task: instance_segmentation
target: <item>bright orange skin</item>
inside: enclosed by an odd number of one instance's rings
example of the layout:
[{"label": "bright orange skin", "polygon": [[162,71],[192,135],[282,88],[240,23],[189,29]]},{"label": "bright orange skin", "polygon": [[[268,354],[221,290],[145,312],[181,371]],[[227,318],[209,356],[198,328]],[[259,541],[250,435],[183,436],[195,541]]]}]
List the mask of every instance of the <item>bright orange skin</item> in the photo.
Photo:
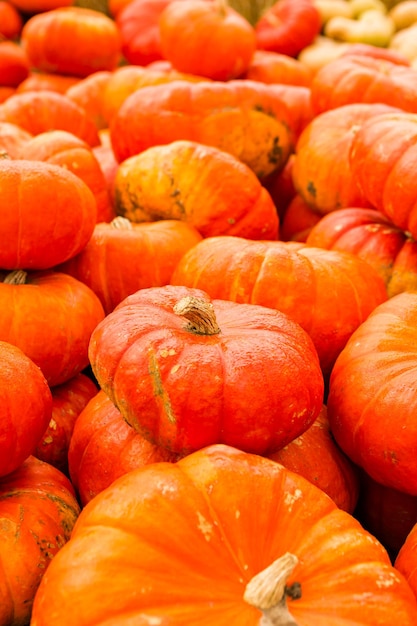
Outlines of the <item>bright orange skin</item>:
[{"label": "bright orange skin", "polygon": [[203,76],[213,80],[224,81],[242,77],[248,68],[256,49],[255,31],[246,19],[227,4],[222,5],[204,0],[177,0],[168,3],[159,17],[159,33],[160,47],[163,57],[169,61],[174,68],[182,72]]},{"label": "bright orange skin", "polygon": [[112,204],[107,182],[103,172],[91,146],[72,133],[61,130],[52,130],[47,132],[38,134],[25,144],[20,154],[20,158],[32,161],[40,161],[61,167],[77,176],[87,185],[93,194],[96,204],[96,223],[109,222],[116,216]]},{"label": "bright orange skin", "polygon": [[2,525],[0,539],[0,623],[9,626],[18,626],[29,623],[34,596],[41,580],[51,561],[68,540],[80,510],[71,484],[67,477],[50,465],[30,456],[13,472],[0,479],[0,517]]},{"label": "bright orange skin", "polygon": [[349,156],[352,175],[356,177],[360,189],[369,202],[388,217],[393,224],[417,238],[417,210],[415,174],[417,159],[417,114],[400,111],[386,114],[365,123],[354,138]]},{"label": "bright orange skin", "polygon": [[417,597],[417,552],[416,548],[417,544],[417,522],[411,530],[404,542],[395,561],[395,566],[406,579]]},{"label": "bright orange skin", "polygon": [[79,496],[81,502],[84,506],[99,493],[108,487],[118,478],[128,472],[151,463],[176,461],[179,457],[165,448],[151,443],[130,426],[125,420],[118,409],[104,392],[100,390],[83,409],[77,418],[72,435],[68,452],[68,461],[71,480]]},{"label": "bright orange skin", "polygon": [[[88,344],[93,329],[104,317],[104,311],[98,298],[87,286],[70,276],[50,270],[28,273],[25,284],[7,284],[0,281],[0,308],[2,312],[0,319],[0,339],[16,345],[39,366],[51,387],[66,382],[86,368],[88,364]],[[3,282],[6,274],[1,271],[0,278]]]},{"label": "bright orange skin", "polygon": [[391,564],[384,548],[349,514],[337,508],[330,498],[305,479],[270,460],[218,444],[201,450],[174,463],[155,463],[129,473],[120,478],[85,507],[78,519],[71,539],[54,559],[43,578],[34,604],[32,626],[63,625],[93,626],[107,622],[145,624],[157,620],[161,626],[181,626],[200,623],[206,626],[259,626],[262,612],[243,601],[244,590],[250,579],[286,552],[296,555],[300,561],[286,584],[300,583],[301,597],[286,600],[288,611],[297,624],[304,626],[341,626],[350,622],[361,626],[392,626],[394,615],[406,626],[414,626],[417,609],[417,601],[408,584]]},{"label": "bright orange skin", "polygon": [[86,111],[88,115],[94,122],[99,130],[107,127],[107,123],[104,117],[103,109],[104,93],[112,76],[112,72],[104,70],[92,73],[87,77],[78,81],[66,90],[66,95],[74,102]]},{"label": "bright orange skin", "polygon": [[344,55],[328,63],[317,72],[311,84],[312,103],[316,115],[329,110],[353,103],[383,103],[410,112],[417,113],[417,84],[415,78],[415,69],[387,59],[376,58],[364,55]]},{"label": "bright orange skin", "polygon": [[0,477],[17,469],[29,455],[33,453],[49,422],[52,412],[52,396],[47,382],[44,376],[37,366],[20,348],[5,341],[0,341],[1,414],[0,427]]},{"label": "bright orange skin", "polygon": [[21,32],[23,25],[23,17],[17,8],[8,0],[0,0],[0,35],[7,39],[17,39]]},{"label": "bright orange skin", "polygon": [[125,298],[140,289],[163,286],[169,284],[173,271],[184,253],[200,241],[202,237],[194,227],[178,220],[160,220],[155,222],[137,223],[130,223],[125,227],[117,227],[116,222],[97,224],[89,241],[81,252],[57,269],[73,276],[84,283],[94,291],[99,298],[106,313],[110,313]]},{"label": "bright orange skin", "polygon": [[374,209],[356,208],[345,208],[328,214],[322,217],[318,223],[311,229],[306,240],[307,244],[331,250],[338,250],[350,252],[357,255],[371,264],[384,280],[389,298],[405,290],[417,290],[417,243],[402,230],[395,226],[385,215]]},{"label": "bright orange skin", "polygon": [[[82,250],[87,243],[94,229],[97,212],[95,198],[85,182],[77,176],[61,167],[49,163],[19,159],[2,159],[0,163],[0,201],[3,207],[0,234],[3,243],[0,250],[0,268],[5,269],[48,269],[72,257]],[[24,151],[27,142],[22,146]]]},{"label": "bright orange skin", "polygon": [[65,383],[52,387],[52,415],[47,427],[34,452],[34,456],[52,465],[68,476],[68,450],[75,423],[79,415],[91,398],[97,394],[97,386],[86,374],[79,373]]},{"label": "bright orange skin", "polygon": [[282,220],[282,226],[280,229],[280,240],[285,241],[293,241],[306,242],[312,228],[321,220],[322,216],[311,208],[298,193],[292,199],[288,205]]},{"label": "bright orange skin", "polygon": [[417,496],[417,460],[415,452],[417,444],[415,377],[417,358],[417,293],[404,291],[377,307],[353,334],[337,360],[331,374],[328,401],[328,417],[333,434],[337,442],[351,460],[361,467],[375,480],[384,485]]},{"label": "bright orange skin", "polygon": [[251,80],[255,80],[269,84],[272,83],[286,84],[306,87],[310,86],[312,78],[312,71],[308,66],[297,60],[287,55],[276,52],[261,50],[256,50],[245,74],[245,78]]},{"label": "bright orange skin", "polygon": [[0,33],[0,85],[6,87],[16,87],[29,76],[30,67],[28,58],[25,52],[19,44],[13,41],[6,40],[2,41]]},{"label": "bright orange skin", "polygon": [[177,140],[193,141],[218,148],[233,155],[252,168],[260,178],[284,166],[292,150],[293,140],[289,111],[279,90],[275,94],[275,86],[244,80],[187,82],[182,79],[165,84],[145,87],[131,94],[123,103],[112,119],[110,125],[110,135],[115,156],[120,162],[153,146],[167,144]]},{"label": "bright orange skin", "polygon": [[72,133],[92,146],[99,145],[100,141],[97,128],[92,119],[88,117],[86,111],[79,106],[63,93],[46,90],[38,90],[12,94],[13,95],[0,105],[0,120],[15,124],[34,135],[51,130],[65,130]]},{"label": "bright orange skin", "polygon": [[58,93],[65,94],[67,90],[81,80],[79,77],[75,77],[57,74],[33,71],[31,71],[26,79],[21,82],[18,86],[16,93],[20,93],[37,90],[46,90],[53,91]]},{"label": "bright orange skin", "polygon": [[94,331],[91,337],[89,355],[93,371],[101,387],[115,403],[128,423],[153,443],[164,446],[177,454],[184,454],[212,443],[224,443],[261,454],[277,450],[303,432],[319,414],[323,397],[323,378],[313,344],[307,334],[287,316],[271,309],[222,301],[213,301],[214,310],[220,330],[218,334],[197,334],[184,327],[185,320],[172,309],[184,296],[194,296],[210,303],[210,298],[202,291],[179,286],[167,286],[141,290],[125,299]]},{"label": "bright orange skin", "polygon": [[18,158],[18,156],[22,147],[33,135],[18,126],[18,125],[7,122],[0,122],[0,153],[5,153],[11,158]]},{"label": "bright orange skin", "polygon": [[114,21],[103,13],[90,9],[73,6],[67,6],[34,15],[27,21],[22,30],[21,37],[22,45],[30,61],[31,66],[41,71],[77,76],[83,78],[95,72],[103,70],[111,71],[116,68],[120,59],[121,40],[119,31]]},{"label": "bright orange skin", "polygon": [[211,297],[265,306],[282,311],[298,322],[311,337],[318,353],[323,371],[327,377],[335,360],[353,331],[362,323],[376,306],[387,299],[386,289],[382,280],[369,264],[353,255],[344,252],[323,250],[295,242],[253,241],[236,237],[223,236],[206,238],[184,255],[174,272],[171,283],[201,289],[209,293]]},{"label": "bright orange skin", "polygon": [[157,145],[127,159],[119,165],[114,184],[116,212],[134,222],[150,222],[162,219],[180,219],[192,226],[204,237],[223,235],[233,235],[256,239],[277,239],[279,231],[279,218],[272,198],[251,169],[231,154],[217,148],[190,141],[181,140],[165,145]]}]

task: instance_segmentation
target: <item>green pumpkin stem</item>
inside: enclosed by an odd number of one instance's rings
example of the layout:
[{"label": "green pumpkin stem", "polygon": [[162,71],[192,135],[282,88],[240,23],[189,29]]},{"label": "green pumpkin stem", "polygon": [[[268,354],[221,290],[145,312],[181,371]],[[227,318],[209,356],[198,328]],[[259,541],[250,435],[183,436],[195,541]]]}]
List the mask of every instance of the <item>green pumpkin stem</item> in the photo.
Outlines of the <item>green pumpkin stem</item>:
[{"label": "green pumpkin stem", "polygon": [[[297,626],[297,623],[287,610],[286,599],[289,595],[295,599],[301,597],[301,591],[299,585],[294,585],[288,588],[286,583],[289,576],[293,571],[298,562],[297,557],[290,553],[286,553],[265,569],[252,578],[247,585],[244,594],[244,600],[249,604],[261,610],[263,615],[260,622],[260,626]],[[297,592],[295,596],[293,591],[296,586]]]},{"label": "green pumpkin stem", "polygon": [[213,335],[221,332],[216,319],[213,304],[205,300],[193,297],[187,296],[178,301],[173,310],[176,314],[181,316],[188,320],[185,329],[192,333],[202,335]]},{"label": "green pumpkin stem", "polygon": [[13,271],[6,275],[6,276],[3,281],[4,284],[17,285],[21,285],[26,283],[27,274],[28,273],[23,270],[13,270]]}]

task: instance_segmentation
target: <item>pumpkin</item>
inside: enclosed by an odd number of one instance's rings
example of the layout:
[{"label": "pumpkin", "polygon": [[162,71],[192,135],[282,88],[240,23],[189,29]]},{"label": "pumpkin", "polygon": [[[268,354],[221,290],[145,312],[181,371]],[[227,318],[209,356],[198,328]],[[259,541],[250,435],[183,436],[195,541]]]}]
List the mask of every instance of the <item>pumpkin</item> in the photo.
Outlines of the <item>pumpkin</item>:
[{"label": "pumpkin", "polygon": [[[3,242],[0,251],[0,268],[5,269],[46,269],[66,260],[81,251],[91,237],[96,221],[97,210],[94,196],[84,181],[74,174],[57,165],[20,159],[1,159],[0,164],[0,202],[2,206],[2,219],[0,225],[0,236]],[[23,144],[23,152],[29,140]]]},{"label": "pumpkin", "polygon": [[29,62],[26,53],[17,42],[7,40],[1,41],[1,34],[0,37],[0,86],[17,87],[29,74]]},{"label": "pumpkin", "polygon": [[260,454],[275,451],[302,433],[314,420],[321,409],[324,387],[322,374],[312,341],[301,327],[283,313],[265,307],[214,300],[201,290],[167,285],[138,291],[127,298],[95,328],[91,336],[89,354],[92,370],[100,386],[112,400],[129,424],[153,443],[163,446],[178,454],[184,454],[212,443],[225,443]]},{"label": "pumpkin", "polygon": [[398,51],[391,47],[387,48],[380,47],[362,42],[352,43],[344,47],[341,56],[364,56],[389,61],[396,64],[409,67],[411,66],[410,60]]},{"label": "pumpkin", "polygon": [[0,521],[1,525],[0,544],[1,565],[0,582],[0,626],[19,626],[29,623],[34,596],[41,580],[51,561],[68,540],[80,510],[70,480],[55,468],[30,455],[16,470],[0,479]]},{"label": "pumpkin", "polygon": [[171,283],[204,290],[213,298],[264,306],[279,310],[292,318],[310,335],[317,351],[323,372],[327,378],[336,358],[352,333],[368,316],[376,306],[387,299],[385,286],[381,278],[369,264],[350,253],[324,250],[296,242],[264,241],[251,241],[243,238],[227,236],[205,238],[184,254],[173,273]]},{"label": "pumpkin", "polygon": [[353,103],[383,103],[410,112],[417,113],[417,88],[415,78],[415,69],[386,59],[374,58],[368,55],[347,55],[339,57],[324,65],[315,75],[311,85],[311,94],[313,107],[316,115],[329,110]]},{"label": "pumpkin", "polygon": [[43,91],[47,90],[63,94],[73,85],[79,82],[81,78],[75,77],[31,70],[28,75],[18,86],[15,93],[21,93],[29,91]]},{"label": "pumpkin", "polygon": [[57,8],[69,6],[72,4],[72,0],[9,0],[13,5],[17,9],[26,16],[31,16],[38,13],[44,13],[42,12],[53,10]]},{"label": "pumpkin", "polygon": [[23,18],[21,14],[14,5],[7,0],[0,0],[0,34],[6,39],[14,40],[18,38],[21,32],[23,25]]},{"label": "pumpkin", "polygon": [[274,85],[265,85],[254,81],[232,80],[227,82],[213,81],[191,83],[183,80],[138,89],[125,100],[110,122],[110,136],[116,158],[120,162],[158,144],[168,144],[177,140],[193,141],[215,147],[231,154],[246,164],[260,177],[284,166],[292,149],[292,137],[289,128],[288,107],[284,104],[280,95],[274,96]]},{"label": "pumpkin", "polygon": [[69,445],[77,418],[89,401],[97,392],[97,386],[90,377],[83,373],[79,373],[66,382],[52,388],[52,414],[46,429],[32,454],[38,458],[48,463],[68,475],[68,453]]},{"label": "pumpkin", "polygon": [[406,538],[398,554],[394,564],[397,570],[405,577],[417,597],[417,560],[416,556],[417,550],[416,551],[417,533],[417,522],[412,528]]},{"label": "pumpkin", "polygon": [[4,86],[0,85],[0,104],[4,102],[10,97],[16,93],[16,87],[14,87]]},{"label": "pumpkin", "polygon": [[401,229],[410,233],[413,238],[417,239],[417,188],[413,174],[417,157],[417,114],[404,112],[397,112],[384,114],[377,123],[370,120],[364,125],[365,129],[359,131],[352,144],[349,157],[352,174],[356,177],[359,187],[364,195],[373,206],[386,215],[390,221]]},{"label": "pumpkin", "polygon": [[182,72],[206,77],[214,80],[225,81],[241,77],[248,68],[256,48],[255,31],[247,20],[222,0],[215,0],[211,2],[204,0],[176,0],[168,3],[159,16],[159,42],[163,58],[167,59],[175,69]]},{"label": "pumpkin", "polygon": [[93,626],[106,623],[167,624],[174,626],[202,623],[219,626],[256,626],[260,623],[313,626],[341,626],[350,622],[361,626],[392,626],[394,614],[403,626],[415,625],[417,601],[405,578],[393,567],[385,550],[350,514],[339,509],[327,495],[303,478],[273,461],[222,445],[214,445],[189,455],[175,463],[155,463],[122,476],[86,506],[79,516],[71,538],[51,563],[40,584],[33,607],[32,626],[63,625]]},{"label": "pumpkin", "polygon": [[[391,297],[403,291],[417,289],[417,243],[402,230],[397,227],[382,213],[373,209],[365,209],[352,207],[339,210],[325,215],[311,229],[306,239],[307,244],[328,249],[352,252],[365,260],[374,267],[383,279],[386,285],[388,296]],[[284,233],[285,222],[280,233]]]},{"label": "pumpkin", "polygon": [[111,205],[115,208],[114,187],[114,180],[119,164],[114,154],[109,137],[109,129],[104,129],[100,131],[100,136],[101,144],[92,148],[94,156],[95,156],[99,164],[105,178],[110,199]]},{"label": "pumpkin", "polygon": [[[312,229],[317,223],[321,221],[322,216],[311,208],[305,201],[300,194],[296,194],[291,200],[288,205],[282,220],[282,226],[280,226],[280,240],[285,241],[291,241],[308,242],[308,238]],[[339,213],[339,211],[329,214]],[[310,245],[314,246],[314,241]],[[326,247],[324,246],[315,246],[317,247]]]},{"label": "pumpkin", "polygon": [[0,271],[0,308],[2,312],[0,319],[0,340],[8,342],[20,348],[40,368],[48,383],[52,387],[66,382],[86,368],[88,364],[88,345],[92,331],[104,317],[104,312],[100,301],[91,289],[71,276],[51,270],[29,272],[17,271],[8,273]]},{"label": "pumpkin", "polygon": [[254,53],[250,63],[245,73],[245,79],[263,82],[268,84],[273,83],[286,84],[309,87],[312,79],[312,73],[309,67],[298,60],[287,55],[276,52],[261,50],[257,49]]},{"label": "pumpkin", "polygon": [[30,139],[32,138],[32,134],[19,127],[18,125],[6,122],[0,122],[0,155],[5,155],[11,158],[17,158],[21,147]]},{"label": "pumpkin", "polygon": [[[91,146],[72,133],[62,130],[52,130],[37,135],[25,144],[20,154],[20,158],[30,161],[39,161],[59,166],[72,173],[82,180],[91,191],[94,197],[96,206],[96,222],[109,222],[116,216],[112,203],[106,179]],[[71,213],[71,222],[72,220],[73,208],[71,204],[68,208]],[[77,252],[81,251],[89,239],[84,244]]]},{"label": "pumpkin", "polygon": [[111,312],[125,298],[140,289],[163,286],[169,284],[173,271],[183,254],[201,240],[201,236],[194,227],[179,220],[162,220],[155,222],[134,223],[124,217],[117,217],[109,223],[97,224],[89,242],[80,253],[67,262],[57,267],[57,270],[71,275],[91,288],[101,301],[106,314]]},{"label": "pumpkin", "polygon": [[111,71],[117,67],[120,58],[121,44],[120,35],[116,25],[112,19],[104,14],[95,10],[76,6],[65,6],[31,16],[26,22],[21,32],[21,43],[29,59],[31,66],[41,71],[76,76],[83,78],[95,72],[102,70]]},{"label": "pumpkin", "polygon": [[415,415],[416,340],[417,292],[402,292],[378,306],[352,335],[337,360],[331,373],[327,406],[331,430],[338,444],[351,460],[364,470],[371,478],[385,486],[413,495],[417,495],[417,462],[415,452],[417,441],[417,429]]},{"label": "pumpkin", "polygon": [[292,169],[294,158],[294,154],[291,154],[287,162],[282,170],[273,172],[268,176],[262,179],[262,184],[268,191],[274,203],[279,216],[280,222],[283,220],[286,211],[292,199],[295,197],[296,193],[293,182],[292,173]]},{"label": "pumpkin", "polygon": [[68,462],[71,481],[83,506],[105,489],[118,478],[128,472],[146,465],[163,461],[172,462],[178,460],[179,456],[160,446],[154,445],[135,430],[125,421],[120,412],[104,391],[100,390],[87,404],[79,414],[74,426],[68,451]]},{"label": "pumpkin", "polygon": [[100,143],[98,132],[93,120],[89,118],[85,110],[80,107],[64,94],[48,90],[37,90],[13,94],[0,105],[0,122],[14,123],[33,135],[52,130],[65,130],[72,133],[93,147]]},{"label": "pumpkin", "polygon": [[88,116],[92,119],[99,130],[107,127],[107,123],[104,116],[103,109],[103,100],[105,91],[112,75],[112,72],[103,70],[95,72],[71,85],[66,91],[66,95],[73,101],[85,110]]},{"label": "pumpkin", "polygon": [[292,171],[294,187],[299,195],[317,212],[323,215],[342,208],[351,207],[371,207],[371,203],[364,194],[351,170],[349,155],[353,141],[357,132],[366,121],[374,117],[394,110],[383,104],[364,104],[358,103],[339,107],[316,116],[302,132],[296,146]]},{"label": "pumpkin", "polygon": [[247,165],[231,154],[215,147],[191,141],[179,140],[165,145],[157,145],[127,159],[120,164],[115,176],[114,185],[116,212],[134,222],[148,222],[164,219],[182,220],[192,226],[204,237],[220,235],[234,235],[255,239],[278,239],[279,219],[272,199],[255,174]]},{"label": "pumpkin", "polygon": [[383,485],[375,481],[365,471],[360,471],[359,477],[360,483],[360,488],[358,504],[355,512],[355,516],[365,528],[382,543],[387,550],[393,563],[412,528],[417,522],[417,497]]},{"label": "pumpkin", "polygon": [[7,342],[0,341],[0,375],[1,397],[0,446],[0,477],[17,469],[26,458],[33,453],[46,428],[52,413],[52,399],[51,392],[45,378],[37,365],[19,348]]}]

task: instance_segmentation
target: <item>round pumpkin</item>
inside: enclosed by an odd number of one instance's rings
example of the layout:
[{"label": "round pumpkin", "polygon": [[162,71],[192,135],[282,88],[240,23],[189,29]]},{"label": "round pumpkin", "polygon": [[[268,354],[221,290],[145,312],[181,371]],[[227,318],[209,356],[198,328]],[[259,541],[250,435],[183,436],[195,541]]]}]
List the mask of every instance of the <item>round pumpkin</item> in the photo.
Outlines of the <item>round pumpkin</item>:
[{"label": "round pumpkin", "polygon": [[78,176],[57,165],[20,159],[1,159],[0,164],[0,202],[2,206],[2,219],[0,225],[0,235],[2,242],[0,249],[0,267],[5,270],[24,269],[29,270],[48,269],[74,256],[84,248],[92,234],[96,221],[97,210],[95,198],[86,183]]},{"label": "round pumpkin", "polygon": [[268,192],[262,185],[252,169],[231,154],[215,147],[191,141],[180,140],[164,145],[157,145],[127,159],[120,164],[115,176],[114,185],[116,212],[134,222],[148,222],[164,219],[182,220],[194,227],[203,237],[222,235],[233,235],[255,239],[278,239],[279,219],[274,203]]},{"label": "round pumpkin", "polygon": [[0,33],[4,38],[13,40],[18,38],[21,32],[23,25],[23,17],[18,9],[11,3],[7,0],[0,0]]},{"label": "round pumpkin", "polygon": [[406,579],[417,597],[417,560],[416,556],[417,552],[417,522],[415,523],[407,536],[394,562],[396,568]]},{"label": "round pumpkin", "polygon": [[311,336],[319,357],[322,371],[327,378],[338,355],[352,333],[368,316],[376,306],[388,298],[383,280],[367,262],[349,253],[337,251],[329,251],[296,242],[256,241],[223,235],[204,239],[184,254],[173,274],[171,283],[204,290],[213,298],[260,305],[281,311],[298,323]]},{"label": "round pumpkin", "polygon": [[257,49],[254,54],[248,67],[245,73],[245,79],[260,81],[268,84],[273,83],[286,84],[309,87],[312,79],[312,72],[309,67],[300,61],[285,54]]},{"label": "round pumpkin", "polygon": [[261,623],[312,626],[327,625],[392,626],[394,617],[404,626],[414,626],[417,612],[417,600],[405,579],[392,565],[383,546],[360,526],[354,517],[339,509],[327,495],[303,478],[273,461],[222,445],[215,445],[196,452],[174,463],[155,463],[122,476],[86,506],[80,514],[70,540],[54,559],[42,579],[33,607],[32,626],[68,625],[88,626],[129,621],[141,626],[151,623],[174,626],[202,623],[208,626],[257,626]]},{"label": "round pumpkin", "polygon": [[18,43],[13,41],[7,40],[2,41],[1,32],[0,34],[0,85],[4,86],[17,87],[29,74],[30,65],[26,53]]},{"label": "round pumpkin", "polygon": [[38,71],[34,70],[31,70],[27,78],[20,83],[16,89],[16,93],[21,93],[29,91],[51,91],[63,94],[66,94],[67,89],[80,81],[80,77],[76,77]]},{"label": "round pumpkin", "polygon": [[18,125],[6,122],[0,122],[0,155],[12,158],[18,158],[20,151],[20,149],[33,135],[18,126]]},{"label": "round pumpkin", "polygon": [[5,341],[0,341],[0,386],[1,390],[0,431],[0,477],[17,469],[29,455],[33,453],[47,426],[52,414],[52,398],[50,389],[46,380],[38,366],[19,348]]},{"label": "round pumpkin", "polygon": [[102,70],[94,72],[85,78],[79,80],[74,84],[68,87],[65,94],[73,101],[85,110],[90,118],[92,119],[99,130],[107,127],[107,123],[105,119],[103,110],[104,96],[105,91],[112,75],[112,71]]},{"label": "round pumpkin", "polygon": [[40,582],[52,560],[68,540],[80,510],[71,484],[67,477],[50,465],[30,455],[16,470],[0,478],[0,523],[1,527],[0,540],[0,626],[19,626],[29,624],[34,597]]},{"label": "round pumpkin", "polygon": [[194,227],[179,220],[162,220],[155,222],[134,223],[120,216],[108,223],[97,224],[88,243],[80,253],[55,269],[73,276],[84,283],[94,291],[102,303],[105,313],[109,313],[128,296],[140,289],[163,286],[169,284],[173,272],[183,254],[200,241],[202,237]]},{"label": "round pumpkin", "polygon": [[331,373],[327,406],[331,430],[337,442],[351,460],[366,471],[372,478],[383,485],[413,495],[417,495],[417,459],[415,453],[417,439],[415,382],[417,370],[417,292],[403,292],[380,304],[352,335],[337,360]]},{"label": "round pumpkin", "polygon": [[100,301],[91,289],[71,276],[51,270],[34,272],[15,271],[10,273],[0,272],[0,340],[9,342],[18,347],[39,367],[51,387],[64,383],[88,367],[88,345],[92,331],[105,315]]},{"label": "round pumpkin", "polygon": [[169,285],[164,287],[143,289],[128,297],[96,327],[91,336],[89,354],[92,370],[101,388],[107,393],[129,424],[153,443],[163,446],[178,454],[184,454],[212,443],[224,443],[261,454],[275,451],[302,433],[314,421],[321,409],[324,387],[322,374],[312,341],[301,327],[283,313],[265,307],[214,300],[201,290]]}]

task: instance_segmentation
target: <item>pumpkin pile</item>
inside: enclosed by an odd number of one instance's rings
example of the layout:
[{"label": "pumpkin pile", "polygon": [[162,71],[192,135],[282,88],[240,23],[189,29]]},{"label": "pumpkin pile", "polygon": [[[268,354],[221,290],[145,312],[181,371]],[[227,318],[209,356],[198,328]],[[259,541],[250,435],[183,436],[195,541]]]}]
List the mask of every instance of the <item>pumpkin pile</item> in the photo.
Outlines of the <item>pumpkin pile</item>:
[{"label": "pumpkin pile", "polygon": [[417,23],[415,0],[255,0],[0,0],[0,427],[0,626],[179,626],[198,624],[222,626],[384,626],[417,624],[417,204],[417,70],[410,47],[396,43]]}]

